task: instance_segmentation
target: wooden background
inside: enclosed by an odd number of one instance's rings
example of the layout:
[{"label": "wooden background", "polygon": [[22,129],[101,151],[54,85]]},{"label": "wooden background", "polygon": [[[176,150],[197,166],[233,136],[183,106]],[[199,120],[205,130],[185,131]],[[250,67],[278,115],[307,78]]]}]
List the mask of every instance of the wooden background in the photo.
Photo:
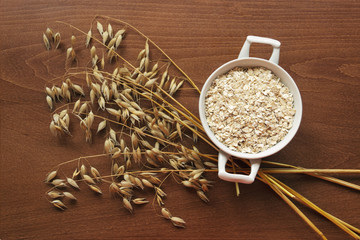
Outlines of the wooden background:
[{"label": "wooden background", "polygon": [[[302,94],[304,111],[302,123],[298,133],[292,142],[279,153],[268,159],[309,168],[360,168],[359,154],[360,132],[360,2],[335,0],[323,1],[235,1],[215,0],[183,1],[139,0],[82,1],[2,0],[0,4],[0,82],[1,96],[0,229],[0,239],[232,239],[318,239],[317,235],[265,184],[258,181],[251,185],[241,185],[241,196],[236,198],[234,185],[217,179],[215,174],[207,176],[216,182],[209,194],[210,204],[205,204],[192,192],[183,189],[170,179],[164,186],[169,196],[166,203],[174,215],[184,218],[187,223],[186,229],[178,229],[159,216],[150,204],[136,209],[134,215],[129,214],[118,200],[113,199],[107,194],[98,198],[88,191],[78,193],[79,202],[62,213],[49,205],[44,195],[48,188],[43,182],[46,173],[55,165],[65,160],[103,151],[99,144],[92,147],[77,139],[58,141],[50,135],[48,128],[50,116],[45,100],[44,85],[54,71],[61,73],[63,66],[52,65],[54,54],[46,51],[42,42],[42,33],[48,26],[56,28],[55,20],[68,22],[87,32],[94,15],[106,15],[127,21],[142,31],[153,40],[201,87],[209,75],[220,65],[236,57],[247,35],[254,35],[274,38],[282,42],[280,64],[294,78]],[[282,180],[327,211],[355,226],[360,227],[360,201],[359,192],[303,175],[276,175]],[[347,235],[326,219],[306,208],[301,208],[329,239],[351,239]],[[255,44],[250,52],[252,56],[268,58],[271,52],[271,47]],[[197,113],[197,94],[185,97],[185,105]],[[346,176],[342,175],[336,177],[360,184],[360,175]]]}]

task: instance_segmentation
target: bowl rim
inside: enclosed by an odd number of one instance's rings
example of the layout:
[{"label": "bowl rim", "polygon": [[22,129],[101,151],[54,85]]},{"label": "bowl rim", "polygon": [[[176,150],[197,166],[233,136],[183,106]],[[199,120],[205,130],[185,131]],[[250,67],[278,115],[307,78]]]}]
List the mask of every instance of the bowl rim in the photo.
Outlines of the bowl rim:
[{"label": "bowl rim", "polygon": [[[208,77],[203,86],[200,94],[199,103],[199,114],[202,125],[206,133],[210,139],[219,149],[221,151],[229,155],[245,159],[258,159],[270,156],[276,153],[285,147],[293,138],[297,132],[300,126],[302,115],[302,101],[300,92],[295,82],[289,74],[279,65],[264,59],[252,57],[244,58],[235,59],[225,63],[219,67]],[[219,141],[209,127],[205,115],[205,99],[206,93],[211,85],[212,82],[216,77],[229,71],[236,67],[263,67],[270,70],[281,79],[281,80],[289,89],[293,95],[294,99],[294,105],[296,112],[292,127],[282,140],[273,146],[264,151],[257,153],[244,153],[232,150]],[[285,76],[285,83],[283,77]]]}]

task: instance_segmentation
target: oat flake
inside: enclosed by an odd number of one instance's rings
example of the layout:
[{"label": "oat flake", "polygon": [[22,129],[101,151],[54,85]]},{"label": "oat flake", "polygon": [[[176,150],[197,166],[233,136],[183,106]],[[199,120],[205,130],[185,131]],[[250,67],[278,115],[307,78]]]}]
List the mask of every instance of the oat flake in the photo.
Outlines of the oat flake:
[{"label": "oat flake", "polygon": [[225,74],[217,77],[212,83],[205,97],[205,113],[209,127],[213,132],[217,139],[232,150],[245,153],[256,153],[264,151],[273,146],[283,139],[291,127],[294,119],[295,111],[293,97],[289,90],[273,72],[263,67],[244,68],[236,67]]}]

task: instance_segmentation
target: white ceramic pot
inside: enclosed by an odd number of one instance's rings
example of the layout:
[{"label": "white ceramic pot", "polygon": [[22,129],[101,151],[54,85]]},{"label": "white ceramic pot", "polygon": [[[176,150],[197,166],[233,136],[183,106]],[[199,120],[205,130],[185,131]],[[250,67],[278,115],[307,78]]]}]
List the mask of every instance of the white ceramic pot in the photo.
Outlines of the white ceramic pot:
[{"label": "white ceramic pot", "polygon": [[[299,90],[291,76],[282,68],[278,65],[280,52],[280,42],[274,39],[252,36],[248,36],[243,46],[237,59],[228,62],[221,66],[212,73],[206,81],[201,92],[199,102],[199,112],[201,121],[205,131],[210,139],[219,148],[218,163],[218,176],[224,180],[249,184],[253,182],[256,176],[260,166],[261,158],[267,157],[276,153],[286,146],[293,138],[299,128],[302,116],[302,102]],[[270,70],[281,79],[282,82],[288,87],[294,98],[294,105],[296,112],[294,119],[293,125],[284,139],[272,147],[262,152],[253,154],[237,152],[230,149],[220,142],[209,128],[205,115],[205,97],[207,92],[211,85],[213,80],[220,75],[224,74],[236,67],[263,67]],[[232,156],[244,159],[249,159],[251,166],[251,170],[249,175],[237,174],[233,174],[226,172],[225,167],[229,156]],[[273,47],[273,51],[269,60],[259,58],[249,57],[249,52],[251,43],[257,43],[268,44]]]}]

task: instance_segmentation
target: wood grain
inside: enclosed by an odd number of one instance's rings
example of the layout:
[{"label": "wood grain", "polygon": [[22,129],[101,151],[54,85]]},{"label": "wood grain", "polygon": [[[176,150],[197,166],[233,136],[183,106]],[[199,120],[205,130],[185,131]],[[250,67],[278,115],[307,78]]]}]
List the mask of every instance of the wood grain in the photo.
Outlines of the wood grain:
[{"label": "wood grain", "polygon": [[[0,170],[0,239],[200,239],[316,239],[317,235],[265,184],[258,181],[251,185],[241,185],[241,196],[236,198],[234,185],[217,179],[216,174],[208,176],[216,182],[209,194],[211,202],[207,205],[200,201],[192,191],[185,190],[171,179],[164,185],[169,196],[166,202],[172,213],[185,219],[187,223],[186,229],[176,229],[165,220],[158,216],[150,204],[136,209],[134,216],[122,208],[122,203],[107,196],[96,197],[90,192],[84,191],[78,195],[79,201],[67,211],[60,212],[50,206],[44,196],[47,186],[43,183],[44,177],[51,167],[63,161],[84,155],[95,154],[102,150],[99,142],[95,142],[94,146],[85,145],[80,137],[65,141],[56,141],[48,131],[49,115],[43,90],[46,81],[55,76],[63,74],[64,68],[55,64],[60,59],[44,49],[41,36],[46,27],[51,26],[72,35],[69,29],[54,21],[59,20],[71,23],[86,32],[94,15],[106,15],[127,21],[141,30],[154,41],[201,87],[207,78],[218,66],[236,57],[247,35],[254,35],[274,38],[282,42],[280,64],[294,78],[301,92],[304,106],[302,125],[294,140],[282,151],[267,159],[309,168],[350,168],[359,169],[360,121],[360,1],[325,1],[232,1],[218,0],[182,1],[138,0],[106,1],[14,1],[0,1],[0,68],[1,110],[0,125],[1,129],[0,148],[1,155]],[[282,180],[327,211],[355,226],[360,227],[360,208],[358,192],[303,175],[276,175]],[[334,225],[309,209],[300,207],[329,239],[352,239]],[[255,44],[250,51],[252,56],[269,58],[271,47]],[[197,114],[197,97],[195,93],[184,98],[185,105]],[[358,175],[337,177],[359,184],[360,180]]]}]

